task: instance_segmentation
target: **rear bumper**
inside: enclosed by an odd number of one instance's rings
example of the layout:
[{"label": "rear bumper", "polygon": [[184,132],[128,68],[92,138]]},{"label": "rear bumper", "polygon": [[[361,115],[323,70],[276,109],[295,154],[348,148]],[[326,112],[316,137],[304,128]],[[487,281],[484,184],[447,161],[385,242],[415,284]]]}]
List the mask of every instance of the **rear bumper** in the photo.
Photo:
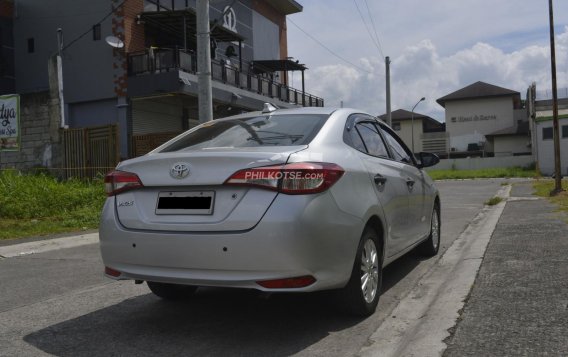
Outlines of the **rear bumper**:
[{"label": "rear bumper", "polygon": [[319,195],[293,196],[279,195],[256,227],[250,230],[237,232],[174,232],[130,230],[120,225],[112,201],[108,199],[103,210],[100,228],[100,245],[104,265],[122,272],[118,279],[133,279],[204,286],[253,288],[261,290],[268,290],[258,285],[256,281],[288,278],[309,275],[315,277],[316,282],[308,287],[293,289],[270,289],[270,291],[296,291],[303,292],[343,287],[349,279],[362,229],[362,220],[338,210],[330,192]]}]

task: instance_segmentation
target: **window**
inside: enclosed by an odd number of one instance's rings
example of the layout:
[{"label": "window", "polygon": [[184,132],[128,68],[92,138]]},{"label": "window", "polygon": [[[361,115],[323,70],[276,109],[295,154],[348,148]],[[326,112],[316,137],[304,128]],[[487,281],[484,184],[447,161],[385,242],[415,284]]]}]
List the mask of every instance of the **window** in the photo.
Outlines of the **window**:
[{"label": "window", "polygon": [[367,149],[361,137],[361,135],[358,130],[354,129],[349,132],[351,137],[351,143],[354,148],[362,152],[367,153]]},{"label": "window", "polygon": [[92,29],[93,35],[93,39],[94,41],[98,41],[101,40],[101,24],[95,24]]},{"label": "window", "polygon": [[392,129],[395,131],[400,131],[401,129],[401,123],[399,122],[395,123],[392,123]]},{"label": "window", "polygon": [[236,148],[264,146],[287,146],[308,145],[317,134],[328,118],[328,115],[308,115],[275,115],[259,116],[228,120],[214,121],[208,123],[197,130],[189,132],[166,147],[160,152],[192,151],[205,148],[226,147]]},{"label": "window", "polygon": [[28,37],[27,42],[28,53],[34,53],[35,51],[35,42],[34,38],[29,38]]},{"label": "window", "polygon": [[410,151],[401,140],[392,133],[383,128],[383,134],[387,141],[391,149],[393,155],[394,160],[405,163],[410,164],[414,163],[411,157]]},{"label": "window", "polygon": [[367,149],[367,153],[374,156],[383,157],[388,157],[388,152],[385,144],[379,133],[378,128],[371,122],[361,122],[356,125],[355,129],[361,137]]},{"label": "window", "polygon": [[542,139],[544,140],[548,140],[553,139],[553,128],[551,127],[547,127],[549,128],[543,128],[542,131]]},{"label": "window", "polygon": [[562,128],[562,138],[568,138],[568,125],[563,125]]}]

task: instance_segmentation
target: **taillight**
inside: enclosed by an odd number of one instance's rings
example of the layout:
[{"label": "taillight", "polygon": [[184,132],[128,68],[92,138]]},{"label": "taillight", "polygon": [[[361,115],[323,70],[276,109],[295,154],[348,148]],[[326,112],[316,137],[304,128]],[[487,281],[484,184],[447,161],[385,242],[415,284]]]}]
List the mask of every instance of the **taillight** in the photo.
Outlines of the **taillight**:
[{"label": "taillight", "polygon": [[112,171],[106,175],[104,180],[105,186],[105,190],[108,196],[113,196],[119,193],[129,190],[144,187],[138,176],[134,173],[123,171]]},{"label": "taillight", "polygon": [[283,165],[260,167],[241,170],[237,172],[224,182],[228,185],[239,185],[254,186],[273,190],[287,194],[306,194],[319,193],[328,189],[339,180],[344,173],[344,169],[335,164],[327,163],[300,162]]}]

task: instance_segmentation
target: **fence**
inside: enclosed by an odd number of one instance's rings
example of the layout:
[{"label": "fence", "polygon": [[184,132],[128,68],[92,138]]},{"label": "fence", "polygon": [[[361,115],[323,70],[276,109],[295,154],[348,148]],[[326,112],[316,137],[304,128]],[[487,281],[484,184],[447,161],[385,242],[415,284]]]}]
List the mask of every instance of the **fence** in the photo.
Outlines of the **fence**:
[{"label": "fence", "polygon": [[113,169],[117,164],[119,160],[118,131],[117,125],[109,125],[100,127],[69,129],[62,129],[62,140],[65,172],[63,174],[63,178],[92,178],[105,173]]},{"label": "fence", "polygon": [[[212,79],[239,88],[266,96],[279,99],[282,101],[299,105],[313,107],[323,107],[325,103],[323,99],[290,87],[266,77],[249,72],[246,68],[241,68],[231,65],[224,61],[216,60],[211,60],[211,69]],[[195,51],[186,52],[180,49],[166,48],[160,48],[151,50],[147,49],[143,51],[128,53],[128,72],[130,76],[134,76],[178,69],[190,73],[197,73],[197,59]]]},{"label": "fence", "polygon": [[534,164],[534,158],[531,154],[526,156],[517,156],[497,157],[475,158],[445,159],[443,159],[435,166],[431,169],[438,170],[447,170],[451,169],[462,170],[472,170],[493,168],[527,167]]},{"label": "fence", "polygon": [[132,140],[132,157],[136,157],[141,156],[147,153],[171,139],[180,134],[182,132],[170,132],[166,133],[151,134],[139,135],[133,135]]}]

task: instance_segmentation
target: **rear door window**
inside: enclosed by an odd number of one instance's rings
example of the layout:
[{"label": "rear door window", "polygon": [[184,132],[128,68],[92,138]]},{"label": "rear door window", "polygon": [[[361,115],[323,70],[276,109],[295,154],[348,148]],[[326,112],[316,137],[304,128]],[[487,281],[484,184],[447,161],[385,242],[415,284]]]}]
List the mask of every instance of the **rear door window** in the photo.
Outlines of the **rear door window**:
[{"label": "rear door window", "polygon": [[309,144],[317,134],[327,119],[329,115],[303,114],[295,115],[270,115],[226,120],[212,121],[188,133],[161,150],[161,152],[169,152],[195,150],[206,148],[234,148],[268,146],[292,146]]},{"label": "rear door window", "polygon": [[375,124],[371,122],[360,122],[355,125],[355,130],[359,135],[364,143],[368,154],[379,157],[388,157],[388,152],[385,144],[379,133],[379,131]]},{"label": "rear door window", "polygon": [[408,164],[413,166],[414,162],[411,152],[397,135],[393,132],[389,130],[384,127],[381,127],[383,136],[384,136],[391,150],[392,155],[394,160]]}]

